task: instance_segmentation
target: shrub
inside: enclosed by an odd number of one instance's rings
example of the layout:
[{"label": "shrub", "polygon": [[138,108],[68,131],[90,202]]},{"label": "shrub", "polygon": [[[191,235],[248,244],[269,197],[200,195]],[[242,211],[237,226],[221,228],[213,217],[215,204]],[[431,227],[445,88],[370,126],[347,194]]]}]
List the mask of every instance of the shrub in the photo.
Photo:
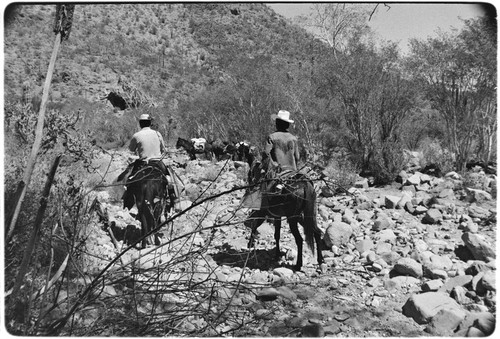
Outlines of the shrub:
[{"label": "shrub", "polygon": [[446,173],[452,171],[454,168],[454,161],[455,163],[454,155],[448,150],[442,147],[439,141],[435,139],[431,139],[427,138],[421,144],[420,149],[423,155],[421,167],[425,167],[427,165],[433,164],[437,165],[441,169],[442,173]]},{"label": "shrub", "polygon": [[338,158],[330,160],[323,172],[335,185],[343,189],[347,189],[352,186],[359,178],[358,174],[359,170],[353,163],[348,160]]},{"label": "shrub", "polygon": [[463,187],[471,188],[475,189],[486,190],[488,189],[489,180],[484,172],[473,172],[467,171],[463,176]]}]

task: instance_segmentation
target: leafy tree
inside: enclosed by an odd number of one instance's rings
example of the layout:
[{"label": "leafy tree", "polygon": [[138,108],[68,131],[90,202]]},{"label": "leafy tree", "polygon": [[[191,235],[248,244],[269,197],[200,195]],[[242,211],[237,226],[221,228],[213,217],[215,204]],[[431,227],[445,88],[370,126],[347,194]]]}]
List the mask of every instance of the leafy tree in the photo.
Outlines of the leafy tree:
[{"label": "leafy tree", "polygon": [[363,42],[364,34],[359,32],[351,38],[346,52],[330,59],[317,74],[316,79],[322,96],[335,97],[339,99],[344,136],[343,143],[354,157],[354,162],[366,170],[378,172],[379,180],[385,182],[399,169],[400,165],[397,159],[398,150],[401,146],[401,128],[405,120],[418,104],[418,95],[411,80],[406,76],[400,64],[396,44],[388,44],[378,50],[372,41]]},{"label": "leafy tree", "polygon": [[327,43],[333,49],[334,55],[339,51],[344,51],[350,36],[360,29],[364,29],[370,16],[371,5],[361,4],[333,3],[327,3],[325,4],[314,4],[312,13],[309,17],[303,16],[297,19],[298,23],[314,31],[319,38]]},{"label": "leafy tree", "polygon": [[411,40],[411,55],[408,60],[408,64],[415,77],[421,81],[425,89],[426,97],[430,100],[432,107],[440,113],[446,125],[446,144],[455,153],[457,170],[463,170],[474,149],[478,145],[484,159],[489,160],[495,137],[496,122],[495,114],[496,110],[496,32],[484,17],[466,22],[466,26],[460,33],[448,34],[441,33],[437,38],[430,38],[426,41]]}]

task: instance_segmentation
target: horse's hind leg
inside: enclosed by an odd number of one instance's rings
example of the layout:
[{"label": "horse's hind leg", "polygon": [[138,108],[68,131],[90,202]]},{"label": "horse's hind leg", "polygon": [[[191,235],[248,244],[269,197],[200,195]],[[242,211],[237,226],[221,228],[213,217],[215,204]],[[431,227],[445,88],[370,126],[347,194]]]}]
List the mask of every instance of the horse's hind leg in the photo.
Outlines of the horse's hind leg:
[{"label": "horse's hind leg", "polygon": [[317,254],[318,264],[320,265],[324,263],[324,261],[322,253],[322,243],[321,234],[319,233],[315,233],[314,236],[316,244]]},{"label": "horse's hind leg", "polygon": [[303,259],[302,255],[303,249],[303,239],[299,231],[298,226],[298,222],[296,218],[289,218],[288,221],[290,228],[291,232],[293,235],[295,239],[297,247],[297,262],[294,268],[297,272],[298,271],[300,270],[303,264]]},{"label": "horse's hind leg", "polygon": [[[147,226],[147,220],[145,215],[144,214],[144,213],[139,212],[139,219],[141,223],[141,236],[143,236],[148,232],[147,229],[146,224]],[[147,247],[149,239],[148,238],[150,237],[143,237],[141,245],[141,249],[142,247],[143,249]]]},{"label": "horse's hind leg", "polygon": [[265,218],[265,214],[264,212],[259,210],[254,210],[256,211],[252,211],[250,215],[244,223],[247,227],[251,228],[251,233],[249,241],[247,245],[249,249],[253,247],[254,247],[256,234],[257,232],[257,228],[264,222]]},{"label": "horse's hind leg", "polygon": [[274,236],[276,245],[275,252],[276,260],[278,261],[281,255],[280,248],[280,236],[281,222],[281,218],[279,217],[275,217],[273,222],[275,230],[274,231]]}]

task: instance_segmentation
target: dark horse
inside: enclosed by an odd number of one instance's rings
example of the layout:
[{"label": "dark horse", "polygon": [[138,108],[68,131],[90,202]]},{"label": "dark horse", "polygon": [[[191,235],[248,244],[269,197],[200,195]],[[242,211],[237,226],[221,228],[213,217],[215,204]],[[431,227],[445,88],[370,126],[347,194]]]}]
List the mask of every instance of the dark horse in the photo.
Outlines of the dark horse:
[{"label": "dark horse", "polygon": [[182,148],[184,148],[188,154],[190,158],[190,160],[195,160],[196,158],[196,154],[204,154],[206,158],[206,159],[211,160],[212,158],[212,147],[208,142],[204,144],[206,145],[202,151],[196,149],[191,141],[179,137],[177,141],[176,146],[177,149]]},{"label": "dark horse", "polygon": [[[282,182],[283,189],[277,190],[271,188],[272,192],[264,188],[263,197],[263,202],[261,209],[252,211],[249,217],[245,222],[246,226],[251,228],[251,234],[248,246],[250,248],[254,246],[256,232],[258,227],[265,221],[266,217],[271,217],[275,228],[276,258],[279,259],[280,255],[279,245],[281,224],[281,217],[286,217],[297,246],[298,254],[297,262],[293,269],[300,270],[303,263],[302,248],[303,250],[303,240],[298,228],[298,222],[303,226],[306,243],[313,253],[316,245],[318,264],[323,264],[323,259],[321,248],[321,231],[317,225],[316,214],[316,194],[312,182],[304,175],[300,173],[295,173]],[[262,162],[256,161],[252,164],[249,175],[250,185],[254,184],[266,187],[272,179],[267,179],[265,174],[263,178],[262,173],[267,173],[269,159],[264,158]]]},{"label": "dark horse", "polygon": [[[154,229],[158,228],[161,222],[161,216],[169,212],[171,208],[171,202],[168,193],[168,181],[166,175],[166,169],[164,164],[159,160],[151,160],[147,163],[139,160],[134,164],[133,174],[127,182],[127,190],[133,195],[138,212],[137,218],[141,223],[142,237]],[[142,240],[142,248],[145,248],[148,243],[152,243],[150,237],[147,237]],[[155,234],[154,241],[156,245],[160,245],[158,234]]]}]

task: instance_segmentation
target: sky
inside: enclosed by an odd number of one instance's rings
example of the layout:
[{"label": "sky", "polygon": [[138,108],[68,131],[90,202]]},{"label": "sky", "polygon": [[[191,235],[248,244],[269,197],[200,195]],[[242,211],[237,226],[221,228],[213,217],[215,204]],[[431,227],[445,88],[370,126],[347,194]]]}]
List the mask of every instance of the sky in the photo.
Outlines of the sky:
[{"label": "sky", "polygon": [[[408,40],[412,38],[425,39],[430,36],[435,36],[438,28],[445,31],[449,31],[453,27],[459,29],[463,26],[463,22],[458,18],[467,19],[484,15],[484,7],[473,3],[448,3],[444,2],[436,3],[421,3],[417,2],[407,3],[397,3],[385,2],[390,8],[386,7],[381,3],[369,22],[369,26],[383,39],[398,42],[403,53],[408,52]],[[302,14],[307,14],[313,2],[307,3],[291,2],[289,3],[268,3],[269,6],[279,14],[289,18]]]}]

